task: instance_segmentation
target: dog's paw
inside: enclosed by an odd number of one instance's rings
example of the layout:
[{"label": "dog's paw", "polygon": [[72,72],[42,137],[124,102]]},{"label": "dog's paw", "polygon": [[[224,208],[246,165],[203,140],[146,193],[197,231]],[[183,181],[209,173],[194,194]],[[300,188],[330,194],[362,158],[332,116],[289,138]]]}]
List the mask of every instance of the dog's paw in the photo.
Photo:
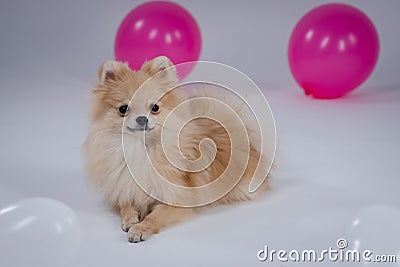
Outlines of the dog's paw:
[{"label": "dog's paw", "polygon": [[139,218],[136,216],[134,216],[127,219],[128,220],[123,220],[121,224],[122,230],[126,232],[130,231],[129,230],[133,225],[138,223],[139,222]]},{"label": "dog's paw", "polygon": [[140,223],[139,224],[135,224],[131,226],[128,232],[128,241],[132,243],[136,243],[141,242],[147,240],[152,234],[152,230],[147,227]]}]

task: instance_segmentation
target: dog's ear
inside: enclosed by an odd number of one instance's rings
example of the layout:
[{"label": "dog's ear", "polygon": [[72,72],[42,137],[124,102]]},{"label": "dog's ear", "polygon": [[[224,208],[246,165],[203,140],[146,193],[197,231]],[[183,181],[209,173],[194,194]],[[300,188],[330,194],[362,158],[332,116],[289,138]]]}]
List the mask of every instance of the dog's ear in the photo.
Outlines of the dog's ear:
[{"label": "dog's ear", "polygon": [[151,76],[161,71],[161,75],[166,76],[176,77],[176,70],[171,61],[168,57],[164,56],[159,56],[150,61],[147,62],[142,65],[141,70],[151,75]]},{"label": "dog's ear", "polygon": [[100,83],[104,84],[110,81],[115,81],[119,79],[124,72],[129,71],[129,68],[126,63],[123,63],[115,61],[105,61],[101,66],[98,72],[98,78]]}]

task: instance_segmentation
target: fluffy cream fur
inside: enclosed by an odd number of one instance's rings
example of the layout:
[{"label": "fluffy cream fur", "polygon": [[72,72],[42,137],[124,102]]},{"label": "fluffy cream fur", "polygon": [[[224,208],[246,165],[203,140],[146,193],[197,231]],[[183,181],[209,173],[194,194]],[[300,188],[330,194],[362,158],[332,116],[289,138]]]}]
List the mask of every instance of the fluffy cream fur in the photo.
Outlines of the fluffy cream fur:
[{"label": "fluffy cream fur", "polygon": [[[133,242],[141,242],[162,229],[190,217],[197,203],[207,203],[208,198],[218,200],[205,206],[236,201],[251,200],[269,187],[267,180],[257,192],[252,194],[248,193],[248,186],[258,162],[265,160],[258,152],[260,137],[247,125],[241,126],[225,106],[214,101],[195,101],[188,105],[177,108],[188,97],[182,95],[178,89],[167,91],[178,84],[176,71],[167,57],[158,57],[144,64],[140,71],[132,71],[125,64],[111,61],[104,63],[99,70],[98,83],[94,91],[94,99],[90,132],[85,143],[86,169],[90,183],[103,195],[111,205],[119,210],[123,230],[128,232],[128,241]],[[149,131],[131,131],[137,126],[136,117],[147,116]],[[184,124],[187,119],[196,115],[213,118],[218,114],[219,123],[210,119],[198,118]],[[235,176],[241,179],[229,193],[225,194],[233,183],[230,179]],[[120,114],[119,107],[130,104],[127,114]],[[215,185],[211,190],[200,187],[214,181]],[[159,111],[151,113],[151,107],[156,103],[159,107]],[[179,190],[175,187],[171,187],[170,183],[188,188]],[[240,105],[234,105],[233,111],[241,110]],[[202,94],[206,96],[210,93],[205,87]],[[202,166],[207,167],[199,171],[192,171]],[[236,140],[235,146],[229,141]],[[179,131],[179,138],[174,134]],[[165,135],[161,138],[162,129]],[[167,157],[163,149],[169,153]],[[221,174],[223,178],[217,179]]]}]

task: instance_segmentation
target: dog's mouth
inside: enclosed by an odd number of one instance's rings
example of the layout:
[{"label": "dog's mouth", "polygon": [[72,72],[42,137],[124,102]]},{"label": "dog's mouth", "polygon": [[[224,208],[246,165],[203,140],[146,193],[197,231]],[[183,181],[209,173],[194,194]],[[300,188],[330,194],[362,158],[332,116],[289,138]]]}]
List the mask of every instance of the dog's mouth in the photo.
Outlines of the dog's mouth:
[{"label": "dog's mouth", "polygon": [[150,128],[147,125],[145,126],[132,128],[128,126],[127,125],[127,129],[131,132],[149,132],[154,129],[154,127]]}]

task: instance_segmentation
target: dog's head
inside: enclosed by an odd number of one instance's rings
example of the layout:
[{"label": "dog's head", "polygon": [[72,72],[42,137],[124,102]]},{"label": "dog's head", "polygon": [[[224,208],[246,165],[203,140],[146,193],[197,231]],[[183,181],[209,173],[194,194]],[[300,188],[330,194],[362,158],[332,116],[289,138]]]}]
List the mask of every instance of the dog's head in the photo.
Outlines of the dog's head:
[{"label": "dog's head", "polygon": [[145,135],[150,136],[160,132],[166,118],[173,108],[179,104],[181,100],[175,90],[168,91],[178,85],[178,80],[175,68],[170,60],[167,57],[161,56],[143,64],[139,71],[132,71],[126,64],[114,61],[107,61],[100,67],[98,75],[98,83],[94,91],[96,101],[92,115],[94,122],[98,124],[101,129],[114,131],[117,133],[123,133],[140,138]]}]

